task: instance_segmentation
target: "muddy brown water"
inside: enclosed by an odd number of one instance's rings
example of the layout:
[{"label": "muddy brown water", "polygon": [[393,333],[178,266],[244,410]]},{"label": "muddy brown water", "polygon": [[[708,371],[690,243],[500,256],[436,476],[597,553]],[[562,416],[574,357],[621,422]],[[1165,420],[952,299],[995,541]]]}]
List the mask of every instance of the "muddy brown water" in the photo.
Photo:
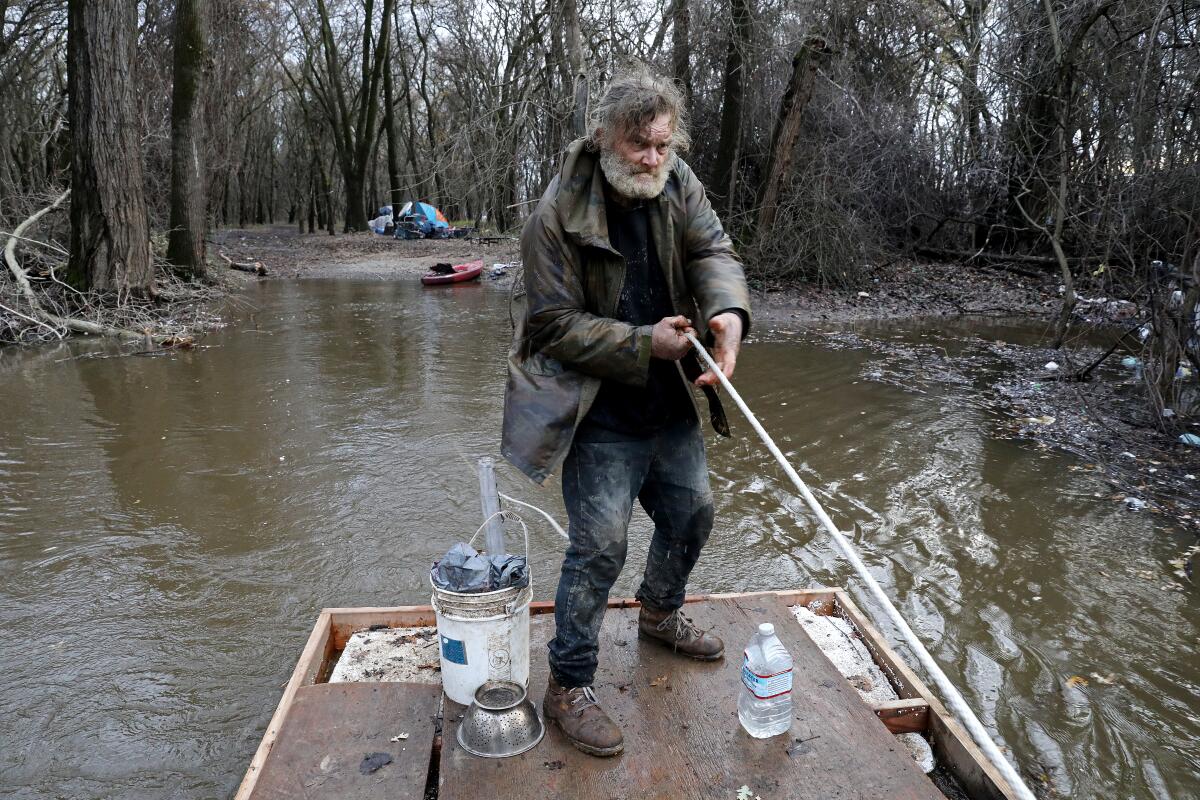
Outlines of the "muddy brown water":
[{"label": "muddy brown water", "polygon": [[[229,328],[205,340],[206,348],[159,357],[96,358],[105,348],[89,343],[0,352],[0,675],[0,795],[7,797],[209,798],[233,794],[320,608],[427,602],[426,569],[441,551],[479,524],[473,458],[497,451],[507,334],[506,293],[492,284],[424,290],[414,281],[261,283]],[[987,405],[988,369],[962,383],[879,381],[868,377],[878,356],[859,348],[831,348],[812,334],[760,325],[740,361],[735,383],[843,529],[852,530],[867,563],[991,729],[1054,797],[1191,798],[1200,796],[1200,595],[1193,585],[1174,591],[1170,563],[1192,539],[1159,517],[1125,511],[1095,475],[1069,469],[1078,461],[1008,436],[1008,425]],[[690,585],[694,591],[740,591],[845,584],[869,612],[874,609],[746,424],[734,419],[735,440],[709,439],[718,524]],[[1031,324],[936,323],[858,327],[861,337],[910,339],[952,348],[984,337],[1030,343],[1043,332]],[[546,525],[533,523],[530,544],[537,598],[551,598],[564,542]],[[633,594],[647,547],[649,523],[639,510],[632,525],[629,562],[614,592]],[[563,516],[557,488],[536,489],[502,466],[500,488]]]}]

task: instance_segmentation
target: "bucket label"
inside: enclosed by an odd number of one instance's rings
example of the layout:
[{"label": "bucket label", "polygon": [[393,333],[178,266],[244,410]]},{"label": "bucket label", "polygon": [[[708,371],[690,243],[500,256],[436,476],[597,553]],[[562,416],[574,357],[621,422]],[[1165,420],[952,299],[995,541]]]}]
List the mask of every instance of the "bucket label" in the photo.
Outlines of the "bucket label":
[{"label": "bucket label", "polygon": [[487,645],[489,680],[509,680],[511,676],[512,659],[510,651],[510,641],[508,636],[498,633],[493,633],[488,636]]},{"label": "bucket label", "polygon": [[455,640],[444,636],[441,637],[442,647],[441,645],[442,656],[445,660],[451,663],[463,665],[467,665],[467,657],[464,642],[460,640]]},{"label": "bucket label", "polygon": [[745,655],[742,671],[742,677],[744,685],[757,699],[766,699],[789,693],[792,688],[793,673],[791,668],[784,671],[767,675],[759,675],[752,670],[749,664],[749,654]]}]

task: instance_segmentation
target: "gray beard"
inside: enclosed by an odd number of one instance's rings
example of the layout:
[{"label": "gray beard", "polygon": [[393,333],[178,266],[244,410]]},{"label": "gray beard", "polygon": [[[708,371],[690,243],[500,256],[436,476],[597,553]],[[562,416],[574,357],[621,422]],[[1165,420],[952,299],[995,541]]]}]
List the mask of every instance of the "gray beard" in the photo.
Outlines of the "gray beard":
[{"label": "gray beard", "polygon": [[[642,173],[619,156],[615,151],[606,148],[601,151],[600,163],[603,174],[615,192],[627,198],[649,200],[658,197],[664,190],[674,157],[670,152],[656,173]],[[653,181],[639,180],[638,175],[651,175]]]}]

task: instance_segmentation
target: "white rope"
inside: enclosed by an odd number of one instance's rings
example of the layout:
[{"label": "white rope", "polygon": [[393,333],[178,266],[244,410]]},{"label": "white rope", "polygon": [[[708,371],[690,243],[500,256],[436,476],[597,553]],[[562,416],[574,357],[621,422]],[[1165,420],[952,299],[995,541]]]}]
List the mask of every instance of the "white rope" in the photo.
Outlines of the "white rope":
[{"label": "white rope", "polygon": [[838,548],[864,581],[872,595],[882,607],[943,695],[950,709],[964,724],[985,754],[1021,800],[1036,800],[1010,762],[1003,755],[965,700],[914,633],[860,559],[852,545],[838,529],[709,354],[692,334],[685,334],[701,358],[705,361],[801,494],[810,508],[830,534]]}]

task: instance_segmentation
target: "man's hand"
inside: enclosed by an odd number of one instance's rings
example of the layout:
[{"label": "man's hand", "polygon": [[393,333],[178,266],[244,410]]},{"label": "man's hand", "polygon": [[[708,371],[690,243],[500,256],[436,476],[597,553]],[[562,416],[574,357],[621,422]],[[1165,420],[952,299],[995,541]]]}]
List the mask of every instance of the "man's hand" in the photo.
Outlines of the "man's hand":
[{"label": "man's hand", "polygon": [[685,337],[685,333],[696,334],[689,320],[682,316],[664,318],[654,325],[652,331],[651,356],[659,359],[675,361],[685,355],[692,345]]},{"label": "man's hand", "polygon": [[[713,349],[714,359],[726,378],[730,378],[733,374],[742,336],[742,316],[735,312],[724,312],[713,317],[708,324],[714,335],[714,345]],[[694,382],[696,386],[712,386],[719,383],[719,379],[710,368]]]}]

